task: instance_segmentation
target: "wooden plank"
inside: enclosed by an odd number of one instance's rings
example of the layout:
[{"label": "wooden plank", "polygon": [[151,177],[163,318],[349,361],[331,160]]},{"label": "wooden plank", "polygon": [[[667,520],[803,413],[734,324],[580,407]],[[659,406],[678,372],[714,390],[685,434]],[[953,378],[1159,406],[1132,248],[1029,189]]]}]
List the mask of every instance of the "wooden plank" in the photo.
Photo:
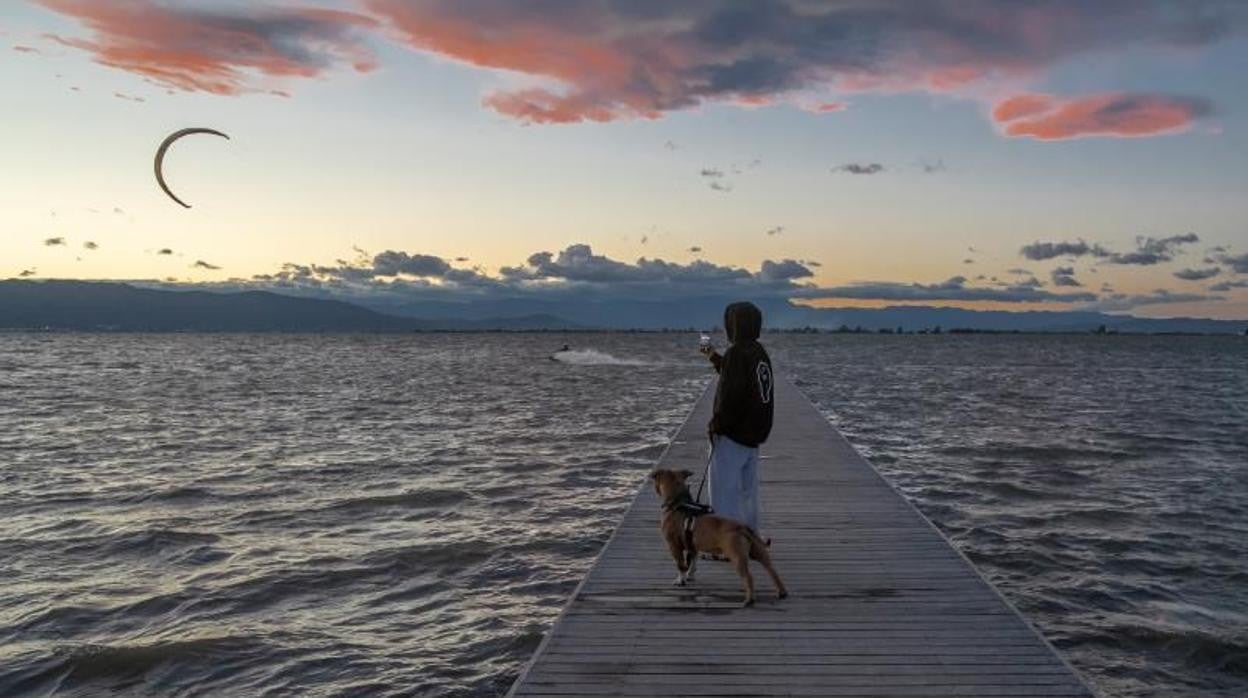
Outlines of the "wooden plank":
[{"label": "wooden plank", "polygon": [[[773,558],[792,595],[780,602],[760,568],[753,568],[759,602],[754,608],[740,609],[741,584],[727,564],[700,562],[695,584],[681,588],[669,586],[676,571],[658,532],[659,502],[647,482],[642,486],[617,527],[512,689],[511,696],[649,695],[1090,695],[1082,680],[948,540],[857,453],[789,381],[776,381],[776,425],[762,460],[764,531],[773,538]],[[703,470],[707,453],[704,432],[712,394],[705,392],[660,459],[659,467]]]}]

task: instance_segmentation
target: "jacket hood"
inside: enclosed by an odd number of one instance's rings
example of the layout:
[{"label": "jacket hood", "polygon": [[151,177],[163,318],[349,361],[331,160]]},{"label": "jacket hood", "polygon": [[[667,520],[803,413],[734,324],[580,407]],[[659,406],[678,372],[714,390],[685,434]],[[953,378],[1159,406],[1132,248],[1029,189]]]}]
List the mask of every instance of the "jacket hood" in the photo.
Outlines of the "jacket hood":
[{"label": "jacket hood", "polygon": [[732,342],[757,340],[761,336],[762,314],[759,308],[750,302],[736,302],[726,306],[724,314],[724,326],[728,339]]}]

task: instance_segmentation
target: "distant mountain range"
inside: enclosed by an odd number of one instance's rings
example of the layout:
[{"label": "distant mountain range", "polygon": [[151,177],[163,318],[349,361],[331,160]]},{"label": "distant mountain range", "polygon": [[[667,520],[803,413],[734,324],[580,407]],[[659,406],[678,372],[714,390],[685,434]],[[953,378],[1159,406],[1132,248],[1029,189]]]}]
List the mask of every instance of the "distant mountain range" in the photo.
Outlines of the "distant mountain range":
[{"label": "distant mountain range", "polygon": [[[377,306],[361,298],[358,304],[329,299],[290,296],[266,291],[222,292],[153,289],[115,282],[0,280],[0,329],[41,329],[101,331],[388,332],[451,330],[540,330],[710,328],[717,325],[727,298],[694,298],[675,303],[626,301],[546,304],[536,301],[496,300],[471,305],[430,303],[414,307]],[[1036,332],[1089,332],[1103,325],[1109,331],[1143,333],[1244,333],[1248,322],[1190,318],[1157,319],[1079,311],[984,311],[899,305],[880,309],[844,308],[813,308],[781,302],[762,303],[768,326],[774,329],[859,327],[868,331],[903,329],[907,332],[930,328]]]},{"label": "distant mountain range", "polygon": [[288,296],[264,291],[221,293],[196,290],[174,291],[142,288],[122,283],[105,282],[0,280],[0,329],[42,329],[99,331],[308,332],[401,332],[422,330],[539,329],[579,329],[558,317],[535,315],[476,321],[446,319],[426,320],[390,315],[341,301]]}]

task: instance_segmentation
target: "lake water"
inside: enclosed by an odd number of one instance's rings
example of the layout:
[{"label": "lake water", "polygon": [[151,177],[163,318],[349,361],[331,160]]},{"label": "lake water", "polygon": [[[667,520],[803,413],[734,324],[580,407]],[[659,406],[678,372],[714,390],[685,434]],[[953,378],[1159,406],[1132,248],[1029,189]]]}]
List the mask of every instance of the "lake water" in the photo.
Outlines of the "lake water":
[{"label": "lake water", "polygon": [[[0,342],[0,694],[94,695],[111,690],[128,694],[495,695],[504,692],[605,540],[644,475],[709,378],[693,336],[512,334],[371,336],[3,334]],[[868,457],[931,517],[1100,690],[1113,695],[1248,692],[1248,343],[1239,338],[862,336],[784,335],[764,338],[776,362]],[[580,350],[561,363],[546,358],[565,341]]]}]

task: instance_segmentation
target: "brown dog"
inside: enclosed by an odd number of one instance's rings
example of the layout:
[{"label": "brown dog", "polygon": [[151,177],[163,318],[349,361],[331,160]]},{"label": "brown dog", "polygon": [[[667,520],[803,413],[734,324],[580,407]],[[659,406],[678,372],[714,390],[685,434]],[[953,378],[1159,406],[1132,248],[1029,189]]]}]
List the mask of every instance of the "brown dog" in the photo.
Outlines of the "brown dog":
[{"label": "brown dog", "polygon": [[675,584],[681,586],[692,581],[698,552],[724,556],[732,563],[744,586],[745,596],[743,607],[754,604],[754,582],[749,570],[749,560],[757,560],[763,565],[777,590],[778,598],[785,599],[787,591],[772,564],[767,545],[749,527],[734,521],[711,514],[695,515],[697,508],[686,484],[687,479],[693,475],[692,471],[659,469],[650,474],[656,491],[663,500],[660,529],[679,570]]}]

